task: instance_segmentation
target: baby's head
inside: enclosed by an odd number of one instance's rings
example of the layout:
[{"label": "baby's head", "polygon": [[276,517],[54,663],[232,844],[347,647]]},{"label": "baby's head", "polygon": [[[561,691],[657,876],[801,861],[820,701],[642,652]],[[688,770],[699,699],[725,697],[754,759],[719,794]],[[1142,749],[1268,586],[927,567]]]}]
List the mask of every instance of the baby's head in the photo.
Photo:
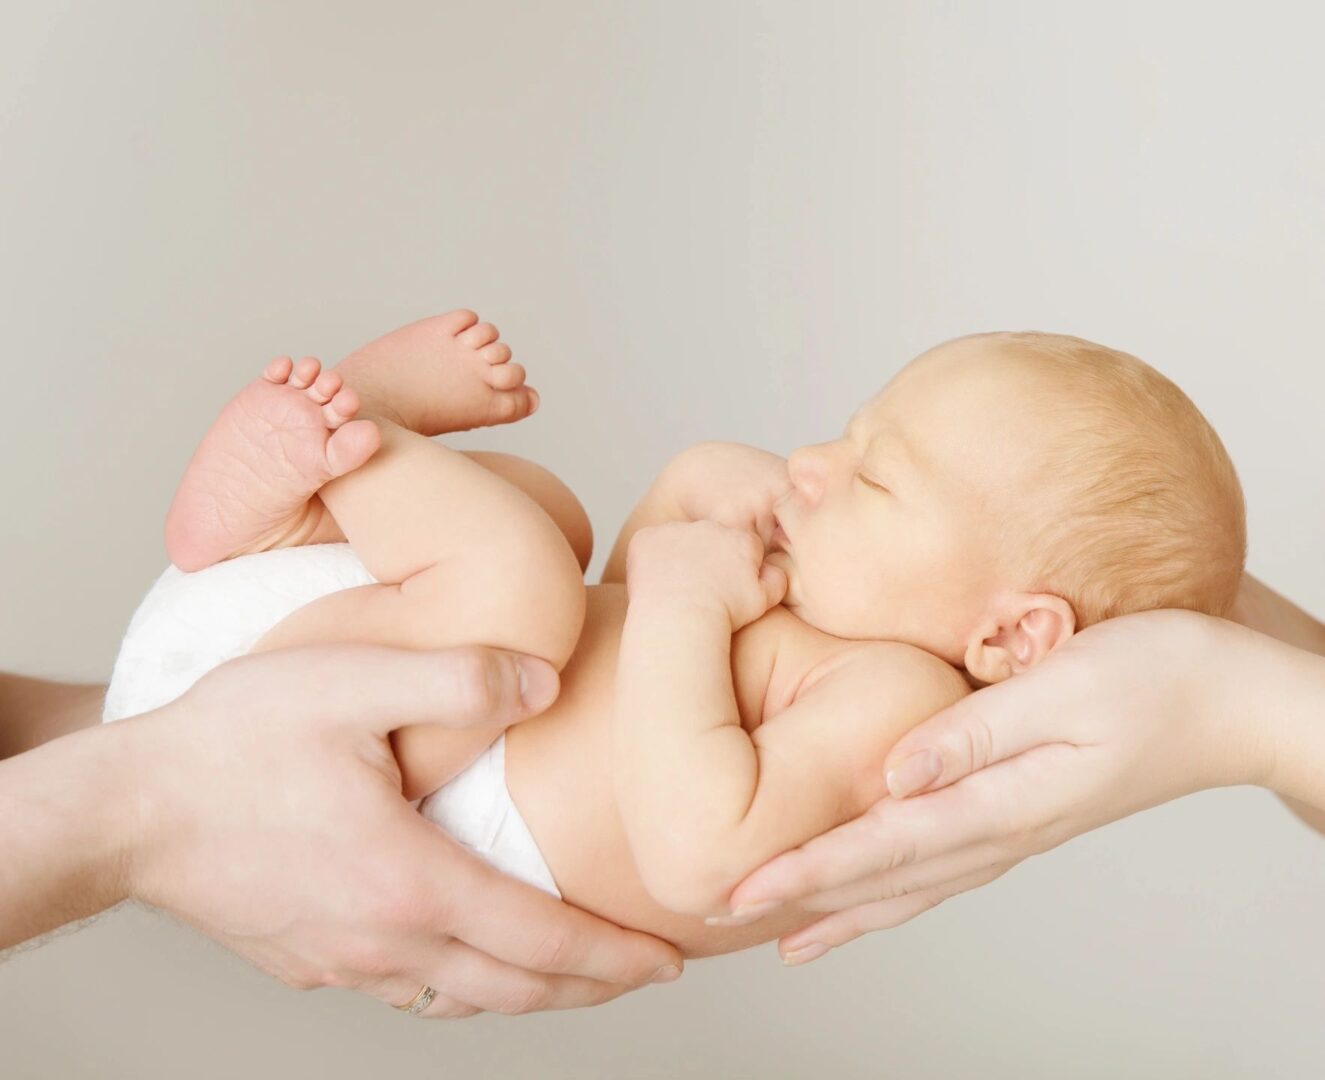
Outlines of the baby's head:
[{"label": "baby's head", "polygon": [[788,571],[787,607],[807,622],[841,638],[905,640],[959,665],[981,682],[996,682],[1037,662],[1078,629],[1127,612],[1172,606],[1222,616],[1235,599],[1245,559],[1245,510],[1239,482],[1221,441],[1194,405],[1173,383],[1137,358],[1075,337],[1040,333],[988,333],[955,339],[920,355],[854,415],[841,439],[796,450],[788,461],[793,490],[775,507],[787,544],[768,558]]}]

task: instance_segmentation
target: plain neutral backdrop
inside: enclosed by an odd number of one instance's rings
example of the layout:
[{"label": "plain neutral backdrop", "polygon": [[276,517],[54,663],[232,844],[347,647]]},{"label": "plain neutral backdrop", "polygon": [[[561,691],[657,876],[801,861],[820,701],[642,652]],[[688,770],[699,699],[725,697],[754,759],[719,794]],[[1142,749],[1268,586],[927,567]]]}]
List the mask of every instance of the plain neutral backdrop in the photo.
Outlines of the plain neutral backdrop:
[{"label": "plain neutral backdrop", "polygon": [[[561,474],[589,507],[598,538],[592,581],[623,518],[662,461],[707,437],[752,442],[780,452],[838,435],[852,410],[925,346],[972,330],[1028,328],[1076,333],[1140,355],[1178,381],[1223,435],[1248,492],[1252,570],[1311,609],[1325,612],[1321,315],[1325,284],[1325,25],[1316,5],[875,3],[82,3],[2,1],[0,13],[0,363],[3,375],[0,668],[104,679],[134,605],[163,566],[162,518],[188,454],[224,400],[278,352],[336,357],[400,323],[463,304],[498,323],[544,400],[531,422],[455,441],[532,456]],[[803,969],[783,970],[772,947],[690,965],[683,979],[589,1011],[425,1024],[346,991],[289,991],[186,928],[131,907],[0,965],[0,1075],[18,1078],[483,1077],[1305,1077],[1325,1072],[1325,844],[1259,790],[1233,789],[1191,797],[1083,837],[909,924],[848,946]]]}]

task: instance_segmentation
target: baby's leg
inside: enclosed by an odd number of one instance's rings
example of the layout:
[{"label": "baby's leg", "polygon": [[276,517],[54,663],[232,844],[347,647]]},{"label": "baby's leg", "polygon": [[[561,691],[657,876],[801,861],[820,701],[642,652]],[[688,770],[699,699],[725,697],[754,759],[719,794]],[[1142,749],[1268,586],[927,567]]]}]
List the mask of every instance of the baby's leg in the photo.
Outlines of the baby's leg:
[{"label": "baby's leg", "polygon": [[[461,451],[465,456],[519,489],[531,498],[551,517],[570,545],[582,570],[587,570],[593,551],[592,525],[583,506],[570,488],[551,471],[527,458],[505,453],[489,451]],[[309,503],[315,509],[316,529],[309,529],[307,537],[297,537],[294,546],[304,543],[325,543],[346,542],[346,537],[316,496]]]},{"label": "baby's leg", "polygon": [[[352,422],[362,394],[373,412],[428,435],[517,421],[533,412],[539,402],[520,365],[509,363],[511,352],[490,323],[478,323],[474,312],[461,309],[410,324],[362,347],[329,373],[314,358],[274,360],[264,375],[230,402],[204,438],[187,469],[167,519],[166,546],[173,563],[185,570],[196,570],[236,555],[341,538],[316,493],[327,481],[362,464],[377,448],[377,433],[370,423]],[[302,395],[288,393],[289,387],[307,391]]]},{"label": "baby's leg", "polygon": [[[438,648],[477,643],[541,657],[562,670],[574,650],[586,612],[582,570],[566,538],[534,500],[467,457],[382,419],[382,447],[365,466],[325,486],[321,496],[370,572],[382,583],[331,594],[295,612],[262,638],[254,651],[295,645],[352,641],[412,648]],[[471,761],[499,733],[494,729],[458,733],[433,726],[415,726],[394,732],[393,743],[409,799],[434,790]]]},{"label": "baby's leg", "polygon": [[593,552],[593,530],[587,512],[572,490],[550,470],[528,459],[511,454],[488,451],[464,451],[465,456],[517,487],[537,502],[556,524],[569,543],[582,570],[586,571]]},{"label": "baby's leg", "polygon": [[382,583],[333,594],[295,612],[261,639],[260,648],[342,641],[361,641],[400,647],[440,648],[461,644],[481,644],[540,656],[559,668],[569,659],[579,635],[585,604],[583,577],[575,554],[557,526],[532,498],[464,455],[381,418],[382,447],[366,465],[326,485],[320,495],[365,566]]},{"label": "baby's leg", "polygon": [[[445,373],[450,386],[439,387],[436,357],[411,357],[407,365],[390,351],[376,358],[343,365],[381,432],[381,448],[364,466],[323,486],[319,499],[379,584],[333,594],[298,610],[262,638],[255,650],[303,644],[355,641],[414,648],[440,648],[463,644],[482,644],[542,657],[561,670],[573,651],[583,622],[585,602],[581,560],[539,500],[571,516],[564,494],[551,489],[537,466],[490,454],[489,467],[399,425],[405,418],[429,431],[442,421],[442,405],[421,411],[419,402],[445,398],[446,421],[458,430],[493,422],[491,375],[469,368],[483,389],[475,393],[457,392],[457,368]],[[396,732],[393,741],[409,798],[434,790],[490,743],[498,731],[453,732],[421,725]],[[485,323],[470,343],[443,324],[442,338],[461,359],[491,345]],[[427,321],[414,325],[435,344],[438,328]],[[590,539],[586,518],[578,538],[587,562]],[[496,474],[495,468],[533,491],[536,499]],[[505,352],[484,364],[505,363],[510,351]],[[470,417],[462,412],[466,400],[477,411]]]},{"label": "baby's leg", "polygon": [[193,572],[230,556],[311,541],[325,516],[312,497],[328,480],[359,467],[379,445],[378,430],[371,421],[354,419],[360,406],[357,396],[336,373],[322,372],[319,362],[307,357],[296,364],[286,356],[271,362],[263,375],[228,403],[193,455],[168,514],[165,531],[166,551],[176,567]]}]

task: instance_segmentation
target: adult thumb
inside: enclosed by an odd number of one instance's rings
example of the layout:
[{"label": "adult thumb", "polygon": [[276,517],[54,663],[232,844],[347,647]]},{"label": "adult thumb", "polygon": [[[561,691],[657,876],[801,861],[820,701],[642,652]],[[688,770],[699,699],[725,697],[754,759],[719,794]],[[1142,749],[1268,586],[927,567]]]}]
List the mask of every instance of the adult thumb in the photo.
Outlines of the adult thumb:
[{"label": "adult thumb", "polygon": [[893,746],[884,763],[885,780],[891,797],[898,799],[947,786],[972,773],[1048,741],[1055,741],[1051,734],[1040,730],[1033,713],[1004,707],[1011,686],[1002,684],[977,691],[931,717],[910,731]]},{"label": "adult thumb", "polygon": [[437,724],[454,728],[507,726],[545,710],[557,698],[560,688],[558,671],[543,659],[482,646],[462,646],[439,651],[416,651],[364,645],[291,648],[249,658],[252,694],[262,693],[274,706],[283,696],[318,714],[320,722],[366,727],[384,733],[408,724]]}]

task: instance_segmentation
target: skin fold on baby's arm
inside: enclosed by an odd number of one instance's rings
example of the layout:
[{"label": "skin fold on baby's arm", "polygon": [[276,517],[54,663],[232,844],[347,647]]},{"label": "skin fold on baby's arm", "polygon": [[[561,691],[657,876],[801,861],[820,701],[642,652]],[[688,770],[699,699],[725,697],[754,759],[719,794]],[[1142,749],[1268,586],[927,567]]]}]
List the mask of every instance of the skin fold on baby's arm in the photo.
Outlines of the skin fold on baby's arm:
[{"label": "skin fold on baby's arm", "polygon": [[[620,646],[613,717],[613,772],[617,800],[643,882],[657,901],[672,910],[695,915],[725,915],[728,894],[749,872],[774,856],[859,815],[886,794],[881,762],[902,733],[969,692],[964,679],[950,665],[912,646],[888,642],[862,642],[823,678],[802,688],[786,709],[749,731],[742,725],[731,670],[731,636],[779,601],[758,578],[765,550],[753,531],[707,521],[691,522],[679,508],[688,501],[675,487],[676,470],[661,477],[624,529],[604,579],[625,560],[630,604]],[[694,483],[722,484],[710,471],[692,476]]]}]

